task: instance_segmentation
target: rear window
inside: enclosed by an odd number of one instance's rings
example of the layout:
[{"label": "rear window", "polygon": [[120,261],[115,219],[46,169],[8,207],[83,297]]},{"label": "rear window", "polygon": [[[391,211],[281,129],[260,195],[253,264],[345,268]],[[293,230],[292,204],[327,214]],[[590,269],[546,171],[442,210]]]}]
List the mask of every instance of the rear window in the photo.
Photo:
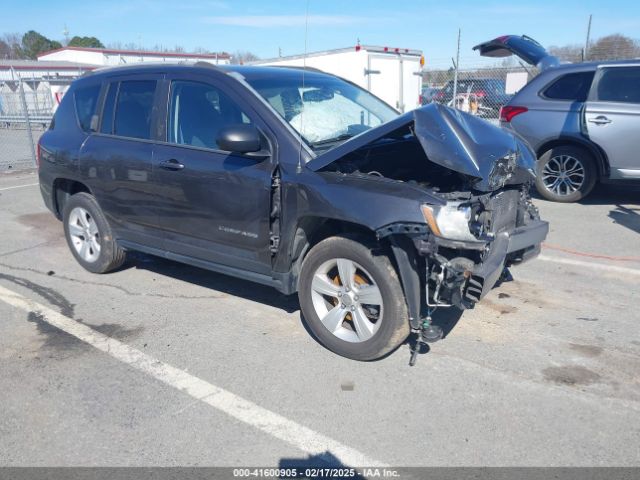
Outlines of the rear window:
[{"label": "rear window", "polygon": [[156,86],[156,81],[143,81],[124,81],[120,83],[116,104],[116,108],[113,133],[119,136],[144,139],[150,139],[151,117],[154,97]]},{"label": "rear window", "polygon": [[95,114],[97,102],[100,91],[100,85],[95,85],[77,89],[74,94],[75,107],[79,125],[83,131],[88,132],[91,130],[91,120],[93,115]]},{"label": "rear window", "polygon": [[626,103],[640,103],[640,67],[617,67],[604,70],[599,80],[597,88],[597,101],[604,101]]},{"label": "rear window", "polygon": [[580,72],[567,74],[559,78],[543,91],[543,96],[550,99],[582,102],[586,101],[595,71],[589,71],[587,72]]}]

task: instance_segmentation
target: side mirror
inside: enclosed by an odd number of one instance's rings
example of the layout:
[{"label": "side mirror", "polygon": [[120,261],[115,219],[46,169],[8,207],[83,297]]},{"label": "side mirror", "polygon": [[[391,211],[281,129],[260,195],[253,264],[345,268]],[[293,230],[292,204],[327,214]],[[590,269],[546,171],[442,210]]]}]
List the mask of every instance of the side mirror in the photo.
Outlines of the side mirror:
[{"label": "side mirror", "polygon": [[261,145],[260,133],[256,127],[252,125],[242,124],[237,124],[224,127],[218,132],[218,136],[216,140],[219,148],[228,151],[235,153],[246,154],[260,151]]}]

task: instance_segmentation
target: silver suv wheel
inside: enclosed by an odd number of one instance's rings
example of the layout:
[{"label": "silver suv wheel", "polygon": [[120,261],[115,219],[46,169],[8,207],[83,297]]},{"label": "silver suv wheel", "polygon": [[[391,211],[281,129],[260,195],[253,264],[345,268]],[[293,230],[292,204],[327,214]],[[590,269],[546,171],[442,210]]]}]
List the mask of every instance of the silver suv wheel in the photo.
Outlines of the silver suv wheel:
[{"label": "silver suv wheel", "polygon": [[383,302],[380,290],[370,275],[362,266],[351,260],[343,258],[338,258],[324,262],[314,273],[311,286],[312,294],[312,300],[315,312],[322,323],[333,335],[345,341],[356,343],[367,341],[377,332],[383,319]]},{"label": "silver suv wheel", "polygon": [[542,171],[542,179],[543,183],[548,190],[558,196],[564,196],[571,195],[582,188],[585,178],[585,169],[581,162],[575,157],[568,155],[558,155],[552,157],[546,164]]}]

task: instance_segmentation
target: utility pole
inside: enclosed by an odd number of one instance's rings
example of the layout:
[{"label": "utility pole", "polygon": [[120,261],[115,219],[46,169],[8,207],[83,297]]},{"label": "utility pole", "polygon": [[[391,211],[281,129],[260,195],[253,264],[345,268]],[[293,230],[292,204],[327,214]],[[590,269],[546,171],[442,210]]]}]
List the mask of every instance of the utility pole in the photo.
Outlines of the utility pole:
[{"label": "utility pole", "polygon": [[453,97],[453,107],[457,109],[457,93],[458,73],[459,67],[460,49],[461,33],[461,29],[459,29],[458,34],[456,59],[454,67],[454,74]]},{"label": "utility pole", "polygon": [[588,56],[589,45],[590,41],[590,37],[592,21],[592,14],[590,14],[589,17],[587,31],[585,46],[583,52],[583,61],[586,61]]},{"label": "utility pole", "polygon": [[65,40],[65,45],[66,47],[69,43],[69,31],[66,24],[65,23],[63,33]]}]

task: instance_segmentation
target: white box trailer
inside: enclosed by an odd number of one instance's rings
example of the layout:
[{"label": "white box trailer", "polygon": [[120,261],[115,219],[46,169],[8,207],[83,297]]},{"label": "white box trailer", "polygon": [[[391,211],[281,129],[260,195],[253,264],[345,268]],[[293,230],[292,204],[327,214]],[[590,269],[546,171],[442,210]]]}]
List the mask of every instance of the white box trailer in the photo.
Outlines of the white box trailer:
[{"label": "white box trailer", "polygon": [[422,84],[422,69],[424,61],[421,51],[412,49],[357,45],[353,47],[317,52],[301,55],[281,57],[253,62],[254,65],[283,66],[301,67],[305,65],[340,77],[350,81],[366,89],[400,111],[405,112],[419,107]]}]

